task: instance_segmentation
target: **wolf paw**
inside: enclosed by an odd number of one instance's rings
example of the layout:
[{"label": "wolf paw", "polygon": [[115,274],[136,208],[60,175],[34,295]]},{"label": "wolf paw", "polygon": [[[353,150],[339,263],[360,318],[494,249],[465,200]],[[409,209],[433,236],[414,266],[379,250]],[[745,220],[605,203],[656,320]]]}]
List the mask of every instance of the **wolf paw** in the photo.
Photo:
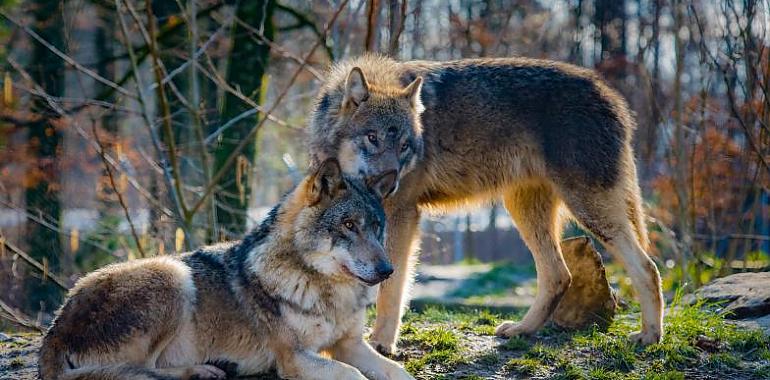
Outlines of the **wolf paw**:
[{"label": "wolf paw", "polygon": [[520,323],[510,321],[506,321],[501,324],[496,328],[495,335],[502,337],[507,338],[524,335],[528,335],[532,333],[532,332]]},{"label": "wolf paw", "polygon": [[370,345],[378,352],[384,356],[393,357],[397,355],[397,348],[395,343],[389,344],[382,343],[375,341],[370,341]]},{"label": "wolf paw", "polygon": [[190,367],[187,371],[187,376],[183,377],[186,379],[193,380],[223,380],[227,378],[226,372],[219,368],[215,366],[211,365],[195,365],[197,366]]},{"label": "wolf paw", "polygon": [[662,338],[662,334],[657,331],[638,331],[630,334],[629,339],[634,343],[638,344],[642,346],[646,346],[652,344],[659,343]]}]

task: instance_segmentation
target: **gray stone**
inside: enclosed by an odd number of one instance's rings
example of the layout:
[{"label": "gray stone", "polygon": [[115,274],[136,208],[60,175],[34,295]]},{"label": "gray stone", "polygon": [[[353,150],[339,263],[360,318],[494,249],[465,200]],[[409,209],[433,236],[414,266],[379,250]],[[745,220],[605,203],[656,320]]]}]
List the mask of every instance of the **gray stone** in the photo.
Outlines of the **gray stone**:
[{"label": "gray stone", "polygon": [[770,272],[759,272],[757,273],[739,273],[717,279],[696,291],[696,298],[704,299],[708,302],[719,302],[730,313],[726,316],[731,319],[738,319],[755,318],[770,315]]},{"label": "gray stone", "polygon": [[585,237],[578,237],[565,240],[561,242],[562,251],[568,267],[572,275],[572,282],[553,314],[552,319],[557,326],[568,329],[578,329],[587,327],[595,324],[601,327],[606,327],[612,322],[617,306],[616,298],[607,279],[601,256],[596,250],[589,238]]}]

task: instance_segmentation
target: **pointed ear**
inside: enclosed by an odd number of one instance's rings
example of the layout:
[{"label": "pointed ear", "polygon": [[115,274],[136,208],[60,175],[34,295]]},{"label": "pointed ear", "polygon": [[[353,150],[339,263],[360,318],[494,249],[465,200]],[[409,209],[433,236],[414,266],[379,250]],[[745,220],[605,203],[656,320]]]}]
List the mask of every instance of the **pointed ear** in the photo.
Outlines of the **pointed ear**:
[{"label": "pointed ear", "polygon": [[351,104],[356,107],[369,98],[369,86],[360,67],[354,67],[350,72],[347,77],[345,85],[345,93],[344,104]]},{"label": "pointed ear", "polygon": [[412,107],[418,110],[422,108],[422,104],[420,95],[423,79],[420,75],[415,80],[408,85],[404,90],[406,97],[410,100]]},{"label": "pointed ear", "polygon": [[367,187],[381,198],[383,199],[389,195],[395,190],[397,177],[397,173],[395,170],[391,170],[375,177],[369,178],[366,182]]},{"label": "pointed ear", "polygon": [[312,206],[325,199],[332,199],[337,195],[338,191],[344,188],[341,169],[338,161],[333,158],[329,158],[320,164],[311,175],[307,185],[307,196],[308,204]]}]

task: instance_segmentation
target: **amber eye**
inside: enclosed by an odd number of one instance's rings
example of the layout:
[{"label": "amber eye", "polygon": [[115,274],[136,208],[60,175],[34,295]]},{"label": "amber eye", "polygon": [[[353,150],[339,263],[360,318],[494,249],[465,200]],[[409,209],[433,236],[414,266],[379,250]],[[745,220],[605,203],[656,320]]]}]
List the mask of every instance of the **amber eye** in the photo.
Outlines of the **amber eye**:
[{"label": "amber eye", "polygon": [[369,133],[367,136],[368,139],[370,143],[375,144],[377,144],[378,139],[376,134],[374,133]]},{"label": "amber eye", "polygon": [[342,224],[349,230],[354,231],[355,229],[355,224],[351,221],[346,221]]}]

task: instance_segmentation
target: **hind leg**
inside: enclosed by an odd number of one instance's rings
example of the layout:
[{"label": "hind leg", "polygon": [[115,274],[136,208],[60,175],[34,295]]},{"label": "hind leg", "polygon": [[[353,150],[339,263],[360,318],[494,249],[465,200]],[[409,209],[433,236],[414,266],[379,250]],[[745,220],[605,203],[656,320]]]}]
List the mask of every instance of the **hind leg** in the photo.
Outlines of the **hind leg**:
[{"label": "hind leg", "polygon": [[646,233],[635,231],[635,228],[644,229],[642,213],[635,201],[639,194],[629,193],[634,191],[638,193],[638,187],[632,186],[632,190],[624,189],[620,185],[613,189],[597,191],[593,189],[579,192],[575,186],[565,191],[563,198],[572,213],[582,225],[599,239],[613,256],[621,262],[631,279],[642,310],[642,331],[632,334],[632,340],[645,345],[659,342],[663,333],[662,324],[664,307],[660,277],[657,267],[644,250],[642,240]]},{"label": "hind leg", "polygon": [[514,221],[523,239],[532,253],[535,262],[537,274],[537,292],[534,303],[527,312],[520,323],[505,322],[496,329],[496,335],[508,337],[534,333],[546,322],[558,304],[571,281],[571,276],[562,255],[559,240],[561,232],[561,226],[558,220],[558,208],[560,201],[549,183],[539,182],[513,187],[505,193],[503,198],[504,204]]}]

